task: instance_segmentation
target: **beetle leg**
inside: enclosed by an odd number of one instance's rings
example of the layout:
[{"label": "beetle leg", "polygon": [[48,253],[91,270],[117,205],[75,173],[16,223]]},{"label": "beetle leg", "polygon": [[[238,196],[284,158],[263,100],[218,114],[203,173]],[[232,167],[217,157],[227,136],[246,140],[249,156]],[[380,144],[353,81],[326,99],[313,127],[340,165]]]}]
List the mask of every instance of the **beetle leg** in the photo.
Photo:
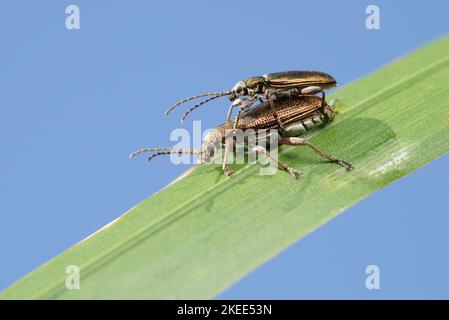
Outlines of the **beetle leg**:
[{"label": "beetle leg", "polygon": [[[241,111],[243,111],[251,107],[254,103],[255,102],[257,101],[257,98],[253,97],[248,99],[243,102],[240,108]],[[260,98],[259,100],[261,100]]]},{"label": "beetle leg", "polygon": [[[258,98],[249,98],[247,99],[240,99],[234,100],[234,101],[230,106],[228,110],[227,119],[226,117],[226,122],[230,122],[232,114],[232,112],[235,107],[239,106],[239,112],[244,110],[252,106],[257,99]],[[234,126],[234,130],[237,125],[236,123]]]},{"label": "beetle leg", "polygon": [[[239,103],[231,105],[232,108],[240,104],[239,110],[234,120],[233,127],[231,132],[225,135],[225,146],[223,163],[222,168],[224,173],[227,177],[235,175],[229,168],[227,160],[229,156],[230,150],[232,150],[234,146],[234,139],[235,131],[238,127],[240,116],[243,111],[251,106],[257,99],[253,98],[250,98],[243,101],[239,101]],[[228,137],[232,134],[231,138]]]},{"label": "beetle leg", "polygon": [[353,170],[353,166],[348,162],[344,160],[336,158],[334,156],[327,154],[322,151],[316,146],[311,143],[305,139],[297,137],[290,137],[286,138],[282,138],[279,140],[279,144],[291,145],[296,146],[307,146],[311,148],[311,149],[322,157],[345,168],[347,170]]},{"label": "beetle leg", "polygon": [[235,106],[232,104],[231,104],[228,110],[227,119],[226,117],[226,122],[229,122],[232,114],[232,112]]},{"label": "beetle leg", "polygon": [[[226,176],[233,176],[234,172],[230,171],[229,168],[227,161],[228,155],[230,151],[233,147],[234,146],[233,139],[235,132],[235,131],[238,127],[238,123],[240,118],[241,112],[247,108],[249,108],[256,100],[257,99],[253,99],[249,98],[251,99],[244,100],[241,104],[238,112],[236,118],[235,116],[232,132],[232,137],[230,140],[228,134],[225,138],[225,142],[224,159],[222,167],[223,171]],[[230,107],[234,107],[238,105],[236,104],[237,105],[233,105]]]},{"label": "beetle leg", "polygon": [[222,168],[223,172],[226,177],[230,177],[234,175],[234,172],[229,169],[228,161],[227,158],[229,157],[229,153],[230,151],[233,147],[233,134],[230,140],[229,137],[225,137],[225,148],[224,152]]},{"label": "beetle leg", "polygon": [[231,119],[233,109],[238,106],[238,105],[242,103],[241,99],[237,99],[233,101],[230,106],[228,110],[227,119],[226,117],[226,122],[229,122]]},{"label": "beetle leg", "polygon": [[263,154],[269,158],[276,164],[278,168],[288,173],[294,177],[297,180],[300,176],[302,174],[298,171],[288,166],[279,160],[273,157],[264,147],[260,146],[255,146],[253,149],[255,152]]},{"label": "beetle leg", "polygon": [[233,131],[234,135],[235,133],[235,129],[238,128],[238,123],[240,118],[241,112],[252,106],[256,100],[257,99],[251,98],[243,101],[241,104],[238,112],[237,115],[234,120]]},{"label": "beetle leg", "polygon": [[280,134],[281,136],[285,129],[285,128],[282,122],[281,121],[279,116],[274,106],[274,102],[272,102],[276,99],[276,95],[273,92],[269,91],[268,90],[267,95],[272,113],[276,121],[279,128]]}]

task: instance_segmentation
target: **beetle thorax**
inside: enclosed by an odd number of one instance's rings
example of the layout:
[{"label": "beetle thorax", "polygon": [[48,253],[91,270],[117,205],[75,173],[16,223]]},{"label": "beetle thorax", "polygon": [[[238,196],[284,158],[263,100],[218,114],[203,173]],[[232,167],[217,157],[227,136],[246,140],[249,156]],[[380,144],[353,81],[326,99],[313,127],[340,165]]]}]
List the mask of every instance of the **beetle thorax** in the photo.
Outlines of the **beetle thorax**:
[{"label": "beetle thorax", "polygon": [[265,82],[265,78],[261,77],[252,77],[250,78],[244,80],[248,91],[249,92],[247,93],[251,95],[257,93],[261,93]]},{"label": "beetle thorax", "polygon": [[238,98],[244,96],[249,95],[253,95],[257,93],[261,93],[264,85],[265,79],[262,77],[252,77],[244,80],[242,80],[236,83],[231,90],[232,92],[229,97],[231,101],[233,101]]}]

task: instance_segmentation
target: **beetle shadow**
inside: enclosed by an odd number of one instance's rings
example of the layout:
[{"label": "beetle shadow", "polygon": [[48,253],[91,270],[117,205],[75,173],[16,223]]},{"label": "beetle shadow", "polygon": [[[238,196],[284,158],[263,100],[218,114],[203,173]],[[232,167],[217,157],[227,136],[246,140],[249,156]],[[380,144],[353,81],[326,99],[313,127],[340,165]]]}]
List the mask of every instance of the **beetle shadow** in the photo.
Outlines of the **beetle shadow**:
[{"label": "beetle shadow", "polygon": [[[380,120],[373,118],[360,117],[356,118],[348,119],[326,128],[315,137],[311,136],[310,141],[323,151],[350,162],[356,162],[357,160],[381,145],[395,139],[396,134],[391,127]],[[296,164],[305,166],[309,166],[317,163],[335,165],[320,156],[306,146],[290,147],[287,153],[285,146],[281,146],[281,155],[280,159],[286,162],[292,161]],[[291,152],[292,148],[300,148],[301,151]]]},{"label": "beetle shadow", "polygon": [[[392,128],[380,120],[373,118],[360,117],[345,120],[321,129],[319,135],[313,136],[314,131],[311,132],[310,141],[317,146],[323,151],[353,163],[381,145],[390,142],[395,139],[396,135]],[[323,165],[336,166],[336,165],[321,157],[312,150],[306,146],[280,146],[280,159],[286,164],[300,170],[303,174],[307,175],[307,172],[302,168],[318,164]],[[221,166],[216,166],[212,171],[217,173],[216,184],[224,178]],[[203,204],[208,212],[212,212],[212,210],[215,199],[211,198]],[[305,179],[294,180],[287,174],[283,172],[276,173],[284,175],[293,183],[304,183]],[[231,170],[236,171],[246,165],[231,165]],[[266,182],[274,176],[257,176],[266,183]],[[245,184],[245,180],[243,179],[238,183]]]}]

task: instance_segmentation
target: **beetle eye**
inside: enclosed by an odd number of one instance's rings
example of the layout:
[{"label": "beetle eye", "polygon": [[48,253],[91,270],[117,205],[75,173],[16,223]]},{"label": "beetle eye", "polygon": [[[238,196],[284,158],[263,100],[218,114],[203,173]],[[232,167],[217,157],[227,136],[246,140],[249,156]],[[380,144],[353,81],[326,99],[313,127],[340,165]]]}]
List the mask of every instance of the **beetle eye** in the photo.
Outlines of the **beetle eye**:
[{"label": "beetle eye", "polygon": [[245,93],[245,88],[243,87],[238,87],[240,88],[236,88],[238,89],[236,90],[239,95],[241,95]]}]

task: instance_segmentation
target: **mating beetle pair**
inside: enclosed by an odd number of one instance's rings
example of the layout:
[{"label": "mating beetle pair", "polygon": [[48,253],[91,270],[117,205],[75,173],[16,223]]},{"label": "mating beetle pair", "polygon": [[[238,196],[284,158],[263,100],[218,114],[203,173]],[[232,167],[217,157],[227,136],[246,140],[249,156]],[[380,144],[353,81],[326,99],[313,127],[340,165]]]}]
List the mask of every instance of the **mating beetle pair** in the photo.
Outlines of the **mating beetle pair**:
[{"label": "mating beetle pair", "polygon": [[[336,80],[328,74],[316,71],[289,71],[269,74],[259,77],[253,77],[237,82],[231,90],[227,91],[205,93],[185,99],[176,103],[166,110],[166,115],[178,106],[186,102],[202,97],[208,97],[187,110],[184,114],[181,121],[183,122],[190,112],[208,102],[223,96],[229,96],[231,103],[225,123],[219,126],[206,137],[201,150],[162,148],[149,148],[138,150],[129,156],[133,157],[144,152],[153,152],[148,161],[159,155],[172,154],[192,154],[198,156],[202,162],[209,162],[218,143],[220,147],[224,145],[225,149],[224,155],[225,159],[233,146],[226,137],[225,131],[240,129],[278,129],[280,137],[277,143],[291,145],[304,145],[309,147],[321,156],[344,167],[348,170],[354,169],[350,163],[325,153],[305,139],[297,137],[316,126],[326,124],[333,120],[335,114],[332,107],[326,103],[324,90],[336,86]],[[256,146],[253,151],[264,154],[277,164],[279,168],[298,178],[299,172],[278,160],[273,158],[265,148]],[[227,162],[223,161],[223,170],[226,176],[232,176],[233,172],[229,170]],[[236,117],[231,121],[232,112],[237,106],[239,110]],[[322,93],[322,98],[317,98],[316,93]],[[252,107],[254,103],[259,100],[260,104]]]},{"label": "mating beetle pair", "polygon": [[234,108],[241,104],[240,97],[249,96],[250,103],[245,106],[250,107],[253,103],[259,99],[265,99],[270,101],[270,107],[277,122],[281,129],[283,126],[276,114],[273,103],[278,94],[291,96],[296,95],[306,95],[322,93],[323,104],[325,100],[325,89],[336,86],[336,80],[331,76],[325,73],[316,71],[289,71],[282,72],[266,74],[262,76],[248,78],[237,82],[231,90],[219,92],[209,92],[187,98],[176,103],[165,111],[165,116],[178,106],[186,102],[202,97],[208,96],[210,97],[198,103],[186,111],[181,120],[183,122],[190,112],[208,102],[223,96],[229,96],[232,103],[229,109],[226,121],[229,121]]}]

